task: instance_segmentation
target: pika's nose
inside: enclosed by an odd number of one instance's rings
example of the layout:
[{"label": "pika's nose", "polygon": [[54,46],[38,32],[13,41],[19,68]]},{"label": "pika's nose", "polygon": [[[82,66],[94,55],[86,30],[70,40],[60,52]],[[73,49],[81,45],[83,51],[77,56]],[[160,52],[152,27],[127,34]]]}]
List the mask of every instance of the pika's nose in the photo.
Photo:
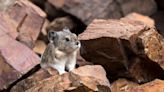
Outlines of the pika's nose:
[{"label": "pika's nose", "polygon": [[79,42],[74,43],[77,45],[79,45]]}]

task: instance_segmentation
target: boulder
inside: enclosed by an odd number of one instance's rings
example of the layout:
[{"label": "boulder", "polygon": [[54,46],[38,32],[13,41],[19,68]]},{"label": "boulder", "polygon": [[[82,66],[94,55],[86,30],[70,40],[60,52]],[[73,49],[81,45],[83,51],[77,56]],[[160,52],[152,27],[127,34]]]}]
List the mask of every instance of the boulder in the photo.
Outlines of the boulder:
[{"label": "boulder", "polygon": [[128,80],[126,79],[119,79],[117,80],[111,84],[111,92],[130,92],[128,90],[132,88],[133,87],[139,86],[140,85],[136,83]]},{"label": "boulder", "polygon": [[134,0],[116,0],[120,6],[121,10],[124,16],[125,15],[126,15],[132,12],[135,12],[140,13],[144,15],[149,15],[149,16],[156,12],[157,10],[157,6],[155,0],[136,0],[138,1]]},{"label": "boulder", "polygon": [[32,75],[25,79],[17,83],[10,91],[11,92],[23,92],[31,88],[38,83],[38,82],[50,77],[53,75],[57,75],[57,71],[53,69],[49,68],[47,70],[43,69],[40,69]]},{"label": "boulder", "polygon": [[[131,62],[131,59],[135,59],[132,57],[144,58],[140,61],[145,62],[145,64],[150,63],[151,66],[155,68],[156,67],[152,65],[152,62],[156,63],[161,66],[157,67],[162,71],[164,71],[159,68],[163,68],[164,64],[163,65],[164,60],[163,43],[164,42],[162,37],[155,29],[148,26],[142,22],[133,20],[126,19],[116,20],[108,19],[110,20],[96,19],[91,23],[83,33],[79,35],[79,37],[82,46],[80,50],[81,54],[82,57],[88,61],[93,63],[95,64],[99,64],[103,65],[110,77],[116,77],[121,76],[131,77],[131,73],[130,76],[124,71],[129,71],[129,67],[130,67],[133,60]],[[147,72],[148,73],[152,71]],[[124,73],[126,74],[121,74]]]},{"label": "boulder", "polygon": [[154,0],[136,0],[138,1],[132,0],[105,0],[101,1],[97,0],[91,1],[93,0],[82,0],[84,1],[78,0],[59,0],[61,1],[55,0],[48,0],[49,3],[54,6],[57,10],[61,10],[67,13],[69,13],[78,18],[82,21],[87,25],[93,21],[91,20],[97,19],[95,18],[107,19],[112,18],[117,19],[127,15],[128,14],[132,12],[136,12],[147,15],[152,15],[157,10],[157,6]]},{"label": "boulder", "polygon": [[[0,30],[2,31],[9,36],[14,39],[16,39],[16,38],[18,35],[18,33],[16,29],[17,28],[15,23],[7,14],[1,13],[0,14],[0,22],[1,20],[0,25]],[[2,32],[1,31],[1,33],[2,33]],[[3,36],[3,35],[2,34],[2,36]]]},{"label": "boulder", "polygon": [[74,26],[75,25],[73,21],[70,17],[66,16],[67,17],[62,17],[56,18],[48,25],[46,29],[47,29],[47,34],[48,32],[49,31],[54,30],[55,31],[59,31],[64,30],[62,29],[66,27],[69,28],[71,30],[73,30]]},{"label": "boulder", "polygon": [[93,19],[98,18],[119,18],[123,15],[120,14],[120,9],[118,8],[116,3],[112,0],[104,0],[100,1],[98,0],[91,1],[93,0],[82,0],[84,1],[78,0],[63,0],[57,1],[59,0],[48,0],[48,2],[52,4],[52,5],[58,9],[62,9],[64,11],[73,15],[74,16],[75,16],[81,20],[86,24],[88,25]]},{"label": "boulder", "polygon": [[127,92],[163,92],[164,90],[164,81],[162,80],[157,79],[151,82],[147,83],[146,83],[142,85],[134,87],[133,87],[128,91],[124,91]]},{"label": "boulder", "polygon": [[[87,28],[83,33],[79,35],[79,37],[82,46],[80,50],[82,57],[88,61],[92,62],[95,64],[100,64],[104,66],[107,71],[110,71],[110,74],[114,74],[118,72],[118,71],[122,72],[122,70],[126,70],[128,67],[128,58],[126,54],[125,48],[122,41],[123,40],[127,41],[129,43],[125,43],[129,46],[132,41],[132,45],[135,45],[133,41],[133,39],[136,39],[136,34],[140,32],[146,28],[147,27],[143,24],[139,22],[127,20],[105,20],[97,19],[99,20],[94,20]],[[130,41],[128,41],[129,39]]]},{"label": "boulder", "polygon": [[[108,79],[106,78],[106,74],[104,69],[99,65],[93,65],[95,66],[87,65],[78,68],[70,72],[66,73],[62,75],[54,75],[47,78],[45,76],[44,79],[40,80],[40,78],[36,79],[35,78],[31,76],[31,78],[25,79],[24,82],[29,79],[35,82],[32,83],[34,84],[33,86],[28,88],[26,87],[24,86],[28,83],[23,83],[22,81],[20,86],[20,83],[19,83],[10,91],[13,92],[19,92],[17,91],[23,92],[21,91],[32,92],[67,92],[102,92],[110,92],[110,85]],[[46,75],[42,73],[37,76],[39,77],[41,75]],[[22,86],[26,88],[24,88],[22,89]],[[36,83],[36,81],[37,81],[39,82]],[[21,90],[18,89],[21,88],[21,89]]]},{"label": "boulder", "polygon": [[128,19],[133,20],[140,21],[144,23],[148,26],[150,27],[154,27],[155,26],[155,22],[154,19],[153,19],[148,16],[147,16],[137,13],[133,12],[135,13],[131,13],[124,17],[123,19]]},{"label": "boulder", "polygon": [[136,82],[137,83],[141,83],[139,84],[149,82],[157,78],[159,78],[163,79],[164,77],[164,73],[163,69],[159,66],[160,65],[152,61],[150,61],[146,59],[138,57],[133,57],[128,61],[130,62],[128,70],[130,77],[130,79]]},{"label": "boulder", "polygon": [[[0,90],[7,88],[9,85],[18,79],[23,75],[27,73],[30,70],[39,63],[40,58],[31,50],[27,47],[19,42],[15,40],[10,36],[2,30],[0,30],[0,36],[1,34],[0,41],[0,59],[1,57],[0,64],[1,62],[0,67]],[[7,30],[6,28],[5,30]]]},{"label": "boulder", "polygon": [[44,41],[40,40],[37,40],[35,43],[33,50],[35,52],[40,55],[42,55],[43,54],[45,50],[47,45],[46,45]]},{"label": "boulder", "polygon": [[39,8],[30,2],[31,1],[25,0],[19,0],[14,3],[14,4],[8,11],[9,16],[16,22],[17,30],[19,33],[17,39],[21,42],[28,46],[29,48],[33,48],[35,42],[41,30],[44,23],[45,17],[46,19],[46,14]]},{"label": "boulder", "polygon": [[111,91],[114,92],[163,92],[164,90],[164,81],[162,80],[156,79],[150,82],[143,84],[140,85],[133,82],[129,81],[125,79],[120,79],[111,84]]}]

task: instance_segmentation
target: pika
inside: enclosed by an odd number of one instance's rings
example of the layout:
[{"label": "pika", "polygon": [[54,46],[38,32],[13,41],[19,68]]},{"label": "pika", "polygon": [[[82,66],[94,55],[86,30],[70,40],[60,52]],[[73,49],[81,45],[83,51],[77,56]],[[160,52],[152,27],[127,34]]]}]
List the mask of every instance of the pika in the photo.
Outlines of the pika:
[{"label": "pika", "polygon": [[70,71],[74,69],[76,64],[76,59],[77,53],[79,49],[81,46],[80,42],[77,38],[76,34],[70,32],[70,30],[66,28],[65,28],[61,31],[56,31],[58,32],[52,31],[48,32],[48,36],[49,44],[48,43],[47,47],[44,52],[41,58],[41,64],[40,64],[42,68],[50,67],[55,69],[60,73],[58,74],[62,74],[66,72],[65,70],[66,70]]}]

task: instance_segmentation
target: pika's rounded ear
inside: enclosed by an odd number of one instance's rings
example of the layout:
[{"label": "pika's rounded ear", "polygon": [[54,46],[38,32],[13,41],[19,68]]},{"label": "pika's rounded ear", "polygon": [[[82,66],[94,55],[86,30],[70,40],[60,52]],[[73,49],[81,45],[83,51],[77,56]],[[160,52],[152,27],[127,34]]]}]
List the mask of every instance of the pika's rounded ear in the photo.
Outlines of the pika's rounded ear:
[{"label": "pika's rounded ear", "polygon": [[57,32],[53,31],[49,31],[48,34],[48,39],[51,43],[55,41],[57,38]]},{"label": "pika's rounded ear", "polygon": [[62,29],[64,30],[62,31],[66,32],[71,33],[70,29],[67,27],[66,27]]}]

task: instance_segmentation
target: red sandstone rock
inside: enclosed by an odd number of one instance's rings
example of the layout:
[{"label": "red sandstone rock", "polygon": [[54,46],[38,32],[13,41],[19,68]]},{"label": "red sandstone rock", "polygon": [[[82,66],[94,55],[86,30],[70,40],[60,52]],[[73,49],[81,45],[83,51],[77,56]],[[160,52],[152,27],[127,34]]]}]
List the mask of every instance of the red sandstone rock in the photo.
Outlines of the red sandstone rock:
[{"label": "red sandstone rock", "polygon": [[9,85],[18,79],[24,74],[26,73],[35,66],[39,63],[39,57],[32,51],[29,48],[15,40],[4,32],[5,31],[0,30],[0,36],[1,34],[0,41],[0,55],[1,59],[0,64],[2,67],[0,67],[0,90],[1,90],[8,87]]},{"label": "red sandstone rock", "polygon": [[42,28],[46,15],[43,11],[36,6],[32,4],[32,3],[27,0],[18,0],[10,9],[8,13],[9,13],[10,17],[16,22],[17,26],[17,30],[19,33],[18,37],[17,39],[28,46],[28,47],[33,48],[34,44],[34,43],[36,40]]}]

